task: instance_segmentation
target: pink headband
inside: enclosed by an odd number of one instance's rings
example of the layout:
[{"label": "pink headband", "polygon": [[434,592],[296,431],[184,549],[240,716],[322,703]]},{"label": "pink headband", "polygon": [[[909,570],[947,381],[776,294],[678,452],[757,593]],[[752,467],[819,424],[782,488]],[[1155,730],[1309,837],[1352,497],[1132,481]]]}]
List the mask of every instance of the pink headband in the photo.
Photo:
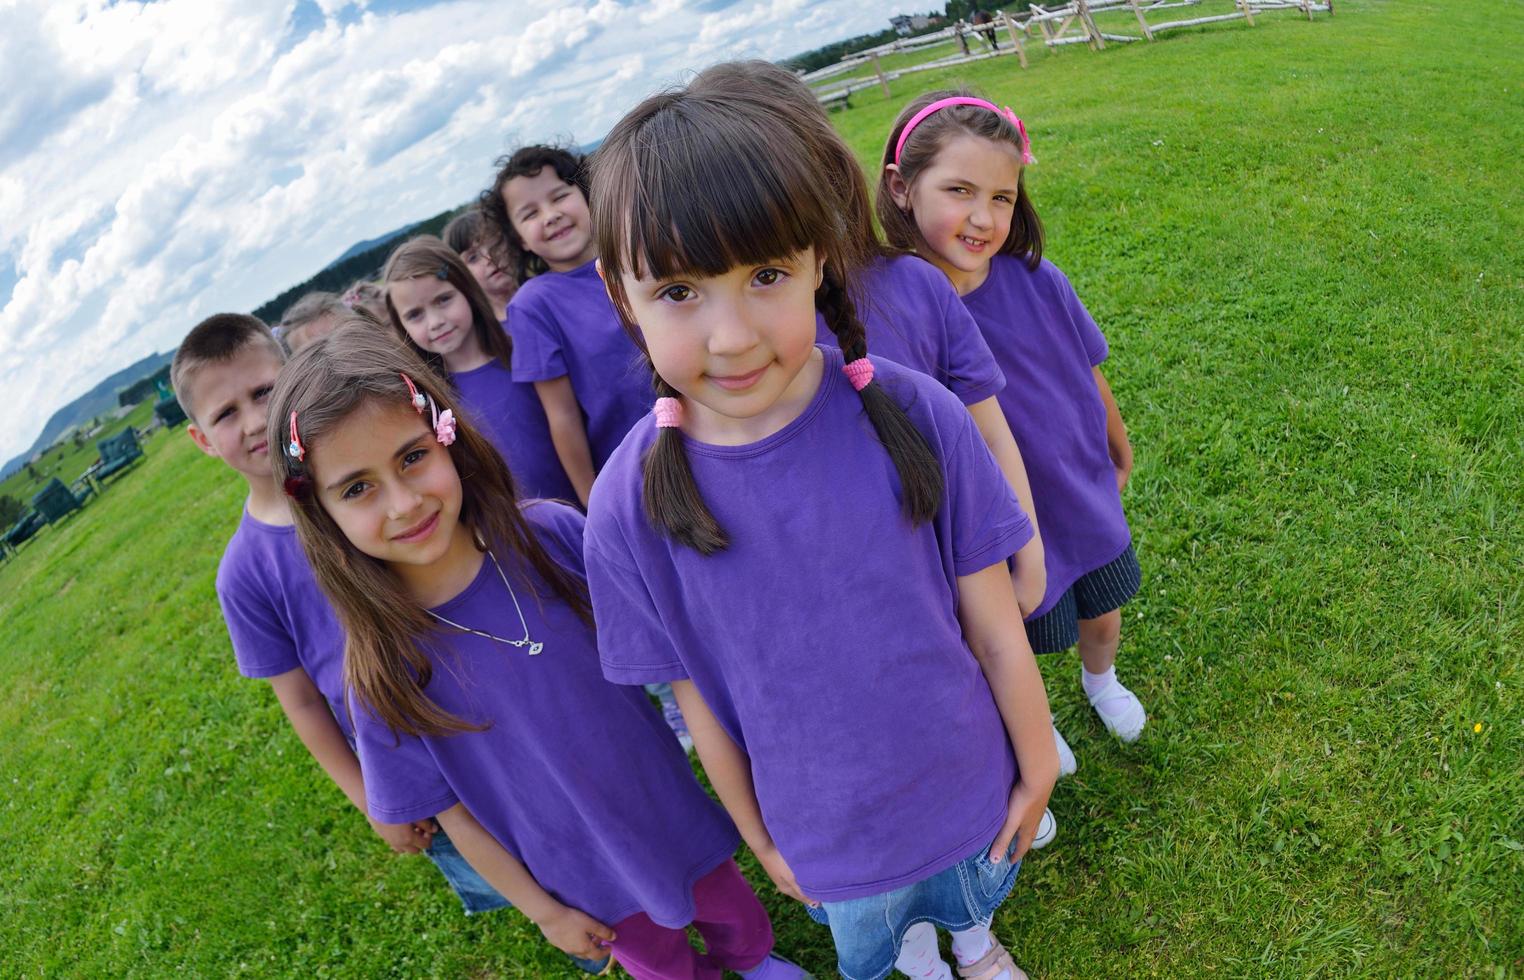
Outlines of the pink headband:
[{"label": "pink headband", "polygon": [[965,105],[986,108],[1004,117],[1014,125],[1019,134],[1021,142],[1021,161],[1025,166],[1036,162],[1030,150],[1030,141],[1022,121],[1009,107],[998,107],[989,101],[970,97],[958,96],[937,100],[914,114],[902,129],[895,147],[894,164],[899,165],[903,149],[913,129],[920,123],[935,112],[948,107]]}]

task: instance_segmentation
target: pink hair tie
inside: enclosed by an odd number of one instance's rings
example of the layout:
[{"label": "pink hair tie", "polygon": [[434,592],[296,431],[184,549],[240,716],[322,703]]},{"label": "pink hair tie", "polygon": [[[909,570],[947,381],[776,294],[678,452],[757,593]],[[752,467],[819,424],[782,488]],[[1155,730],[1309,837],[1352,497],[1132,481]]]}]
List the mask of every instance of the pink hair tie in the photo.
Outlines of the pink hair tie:
[{"label": "pink hair tie", "polygon": [[904,147],[913,129],[925,119],[939,110],[950,107],[965,105],[985,108],[1007,119],[1017,129],[1021,143],[1021,161],[1025,166],[1036,162],[1030,150],[1030,141],[1022,121],[1009,106],[999,107],[986,100],[963,96],[958,96],[937,100],[913,115],[903,128],[895,145],[894,164],[899,165]]},{"label": "pink hair tie", "polygon": [[862,357],[842,365],[842,369],[855,390],[861,392],[872,380],[874,376],[874,368],[872,362],[866,357]]},{"label": "pink hair tie", "polygon": [[683,418],[683,409],[680,400],[674,397],[662,397],[655,400],[654,411],[657,428],[680,428]]}]

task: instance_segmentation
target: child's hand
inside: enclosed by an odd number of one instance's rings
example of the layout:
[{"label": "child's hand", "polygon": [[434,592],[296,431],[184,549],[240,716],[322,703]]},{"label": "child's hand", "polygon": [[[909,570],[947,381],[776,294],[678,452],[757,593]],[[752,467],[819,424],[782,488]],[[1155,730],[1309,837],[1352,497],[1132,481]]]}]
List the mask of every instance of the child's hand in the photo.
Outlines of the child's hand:
[{"label": "child's hand", "polygon": [[378,835],[397,853],[420,853],[428,848],[437,829],[437,825],[432,818],[409,823],[397,824],[383,823],[367,816],[370,823]]},{"label": "child's hand", "polygon": [[1111,454],[1119,493],[1124,490],[1133,468],[1133,454],[1130,442],[1124,441],[1121,445],[1112,447]]},{"label": "child's hand", "polygon": [[804,894],[797,883],[790,867],[775,847],[771,847],[760,852],[754,851],[764,869],[780,892],[813,907],[818,906],[818,903]]},{"label": "child's hand", "polygon": [[612,929],[577,909],[567,906],[560,906],[558,910],[542,920],[536,922],[547,940],[555,946],[570,955],[585,959],[598,960],[608,953],[606,947],[616,939],[616,935]]},{"label": "child's hand", "polygon": [[1019,779],[1012,789],[1009,801],[1007,817],[991,848],[988,857],[993,863],[1000,863],[1011,846],[1014,837],[1018,845],[1010,857],[1012,861],[1020,861],[1033,841],[1054,785],[1052,780],[1047,781],[1045,788]]}]

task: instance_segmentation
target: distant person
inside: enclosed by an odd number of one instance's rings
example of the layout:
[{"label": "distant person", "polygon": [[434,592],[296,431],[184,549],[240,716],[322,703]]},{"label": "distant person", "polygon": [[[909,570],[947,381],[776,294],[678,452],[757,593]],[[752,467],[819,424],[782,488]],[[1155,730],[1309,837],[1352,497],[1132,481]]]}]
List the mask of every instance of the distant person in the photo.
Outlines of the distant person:
[{"label": "distant person", "polygon": [[305,294],[290,306],[282,317],[280,325],[280,337],[290,351],[295,352],[327,335],[340,317],[347,313],[348,309],[337,294],[324,291],[313,291]]},{"label": "distant person", "polygon": [[[842,976],[882,978],[896,968],[912,977],[950,980],[933,923],[947,927],[964,977],[1017,980],[1021,974],[988,929],[1042,823],[1059,767],[1042,680],[1024,633],[1006,561],[1032,537],[1031,525],[963,403],[935,379],[871,354],[850,287],[860,264],[841,215],[853,206],[819,165],[830,153],[774,108],[690,88],[651,96],[614,125],[594,160],[592,203],[603,275],[626,324],[637,324],[660,397],[612,457],[592,493],[584,549],[604,675],[621,684],[671,681],[687,718],[707,776],[779,892],[808,904],[810,917],[829,926]],[[817,344],[817,313],[837,336],[835,347]]]},{"label": "distant person", "polygon": [[499,323],[506,320],[508,304],[518,285],[511,274],[497,265],[492,255],[501,251],[496,245],[496,232],[478,208],[473,207],[449,222],[444,228],[440,236],[449,247],[458,253],[486,294]]},{"label": "distant person", "polygon": [[384,292],[379,283],[362,279],[353,283],[347,288],[342,297],[343,304],[350,310],[362,310],[371,314],[378,322],[385,323],[387,319]]},{"label": "distant person", "polygon": [[987,11],[980,9],[976,6],[971,17],[972,24],[989,46],[992,51],[998,50],[994,17]]},{"label": "distant person", "polygon": [[399,337],[454,386],[467,413],[510,465],[520,497],[577,501],[576,491],[563,470],[552,442],[542,406],[532,383],[515,381],[511,374],[512,341],[492,309],[485,293],[458,253],[434,236],[417,236],[394,249],[383,272],[387,321]]},{"label": "distant person", "polygon": [[530,145],[500,159],[493,185],[481,195],[480,206],[500,234],[499,265],[508,268],[520,285],[508,306],[508,328],[514,339],[513,373],[516,380],[533,383],[543,404],[558,455],[584,507],[595,476],[635,422],[648,412],[651,398],[649,376],[639,367],[639,351],[622,330],[595,267],[596,252],[589,219],[583,156],[569,149]]},{"label": "distant person", "polygon": [[1034,501],[1043,518],[1047,589],[1040,605],[1026,614],[1026,632],[1036,653],[1059,652],[1079,644],[1082,688],[1106,729],[1126,743],[1140,738],[1147,715],[1137,696],[1117,679],[1115,665],[1122,623],[1121,607],[1139,590],[1142,576],[1120,497],[1133,468],[1133,453],[1119,408],[1100,366],[1109,353],[1107,341],[1064,274],[1043,256],[1043,228],[1024,184],[1024,168],[1033,162],[1027,128],[1013,112],[962,91],[936,91],[916,98],[901,111],[885,146],[876,207],[889,243],[922,255],[945,273],[982,329],[1008,380],[999,398],[1011,428],[1023,449]]},{"label": "distant person", "polygon": [[[400,823],[437,820],[475,868],[567,954],[589,959],[610,953],[637,980],[718,979],[722,968],[769,980],[801,979],[803,971],[771,955],[774,937],[767,913],[731,858],[739,840],[734,826],[697,781],[683,751],[643,693],[604,680],[587,596],[580,512],[562,503],[517,500],[510,469],[437,378],[410,350],[362,326],[342,326],[327,342],[296,357],[275,388],[269,438],[282,444],[275,471],[292,499],[297,533],[323,588],[350,627],[344,668],[368,806]],[[702,956],[687,941],[689,923],[705,938]]]},{"label": "distant person", "polygon": [[240,523],[225,549],[216,577],[216,589],[241,675],[268,680],[289,722],[311,755],[381,837],[398,853],[427,853],[456,892],[468,914],[503,907],[506,903],[463,859],[433,821],[425,819],[390,822],[376,819],[367,807],[361,767],[352,745],[354,736],[344,704],[343,657],[345,636],[299,545],[288,500],[273,475],[267,431],[269,400],[286,356],[264,323],[250,315],[223,313],[202,320],[182,341],[171,364],[171,382],[189,422],[188,433],[197,446],[235,471],[249,485]]}]

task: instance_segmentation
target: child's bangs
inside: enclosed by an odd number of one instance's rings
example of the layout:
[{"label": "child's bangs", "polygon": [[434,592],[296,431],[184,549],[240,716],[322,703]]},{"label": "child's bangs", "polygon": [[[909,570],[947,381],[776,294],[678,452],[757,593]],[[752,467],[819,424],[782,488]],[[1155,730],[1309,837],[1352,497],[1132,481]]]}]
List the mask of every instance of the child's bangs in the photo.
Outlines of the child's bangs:
[{"label": "child's bangs", "polygon": [[599,200],[600,210],[615,223],[612,236],[620,254],[603,258],[614,273],[628,269],[641,278],[667,279],[683,275],[718,276],[737,266],[759,264],[784,258],[816,244],[824,200],[799,159],[787,159],[765,140],[766,127],[737,110],[693,102],[667,107],[649,118],[631,143],[629,163],[616,174],[609,200]]}]

